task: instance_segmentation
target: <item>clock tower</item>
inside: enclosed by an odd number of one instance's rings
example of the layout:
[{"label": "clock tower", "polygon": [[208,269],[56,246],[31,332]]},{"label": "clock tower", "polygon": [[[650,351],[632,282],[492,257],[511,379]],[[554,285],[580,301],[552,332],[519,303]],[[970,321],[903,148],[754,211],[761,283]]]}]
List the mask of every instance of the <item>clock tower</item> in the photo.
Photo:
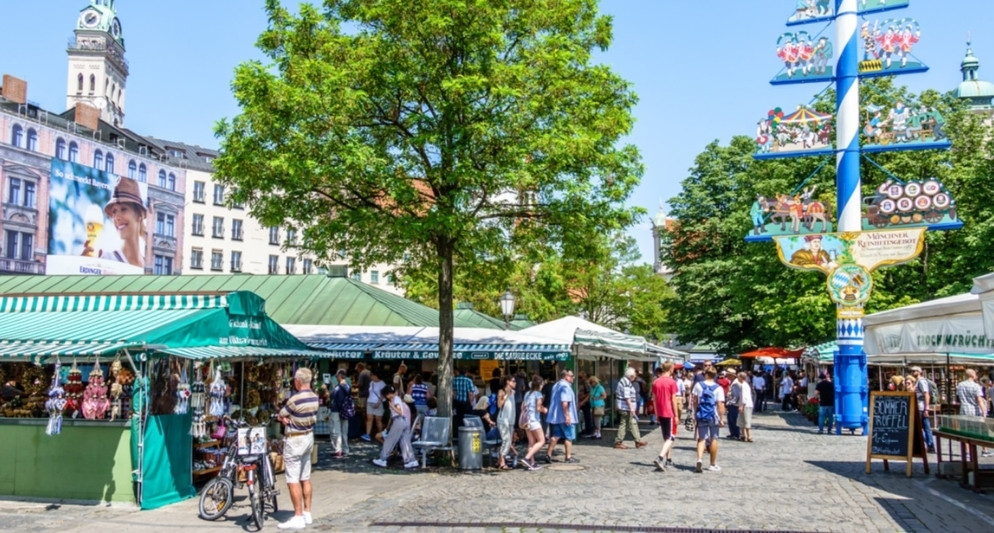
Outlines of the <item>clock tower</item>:
[{"label": "clock tower", "polygon": [[123,127],[125,99],[125,88],[128,71],[122,27],[114,8],[115,0],[90,0],[90,5],[82,10],[78,17],[73,37],[68,46],[67,108],[72,108],[77,103],[85,103],[100,110],[100,119],[117,127]]}]

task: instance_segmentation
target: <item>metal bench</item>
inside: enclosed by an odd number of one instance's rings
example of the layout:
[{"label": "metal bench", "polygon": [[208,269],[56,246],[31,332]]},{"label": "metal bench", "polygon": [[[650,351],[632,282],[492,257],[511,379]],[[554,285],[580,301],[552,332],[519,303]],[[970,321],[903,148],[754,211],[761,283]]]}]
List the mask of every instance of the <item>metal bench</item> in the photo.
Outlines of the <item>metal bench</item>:
[{"label": "metal bench", "polygon": [[421,438],[411,443],[416,453],[420,451],[421,457],[421,467],[425,468],[427,464],[427,458],[428,454],[436,451],[445,451],[449,453],[450,459],[454,464],[453,450],[451,443],[451,419],[447,417],[441,417],[427,416],[424,419],[421,431]]}]

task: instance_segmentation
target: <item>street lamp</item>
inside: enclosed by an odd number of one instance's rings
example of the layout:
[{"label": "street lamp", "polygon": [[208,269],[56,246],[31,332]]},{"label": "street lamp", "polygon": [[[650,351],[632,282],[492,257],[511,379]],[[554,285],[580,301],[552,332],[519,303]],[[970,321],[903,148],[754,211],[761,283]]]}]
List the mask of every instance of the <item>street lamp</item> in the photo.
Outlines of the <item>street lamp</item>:
[{"label": "street lamp", "polygon": [[508,289],[500,298],[500,303],[501,309],[505,322],[505,330],[509,329],[509,321],[514,317],[515,301],[515,296]]}]

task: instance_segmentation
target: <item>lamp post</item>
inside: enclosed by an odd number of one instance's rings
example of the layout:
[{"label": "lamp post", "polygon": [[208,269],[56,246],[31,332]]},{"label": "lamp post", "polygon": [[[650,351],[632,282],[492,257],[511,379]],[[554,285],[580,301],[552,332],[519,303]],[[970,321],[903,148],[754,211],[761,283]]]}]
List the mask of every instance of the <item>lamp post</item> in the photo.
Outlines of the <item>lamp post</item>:
[{"label": "lamp post", "polygon": [[500,304],[505,323],[505,330],[509,330],[509,321],[514,317],[515,301],[515,297],[508,288],[499,299]]}]

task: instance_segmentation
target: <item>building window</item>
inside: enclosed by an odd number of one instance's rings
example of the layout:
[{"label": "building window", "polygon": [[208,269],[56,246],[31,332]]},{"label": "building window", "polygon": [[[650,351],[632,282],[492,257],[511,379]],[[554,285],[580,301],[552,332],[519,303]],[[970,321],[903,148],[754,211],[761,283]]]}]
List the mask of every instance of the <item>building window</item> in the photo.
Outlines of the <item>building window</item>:
[{"label": "building window", "polygon": [[313,263],[311,259],[303,259],[303,274],[311,274],[313,269]]},{"label": "building window", "polygon": [[16,205],[19,203],[22,181],[17,178],[10,178],[8,181],[8,192],[7,203]]},{"label": "building window", "polygon": [[204,203],[205,183],[201,181],[194,181],[193,194],[193,201],[197,203]]},{"label": "building window", "polygon": [[268,274],[274,274],[278,273],[278,268],[279,256],[275,255],[269,255]]},{"label": "building window", "polygon": [[139,165],[138,174],[138,181],[142,183],[147,183],[147,166],[143,163]]},{"label": "building window", "polygon": [[94,93],[96,89],[96,79],[95,75],[91,74],[89,78],[89,91],[90,93]]},{"label": "building window", "polygon": [[215,183],[213,193],[213,204],[219,206],[224,206],[224,186]]},{"label": "building window", "polygon": [[242,220],[238,219],[232,219],[232,240],[239,241],[243,240],[243,225]]},{"label": "building window", "polygon": [[286,274],[290,275],[295,274],[295,257],[286,257]]},{"label": "building window", "polygon": [[26,181],[24,185],[24,201],[22,205],[28,208],[35,208],[35,201],[36,186],[34,182]]},{"label": "building window", "polygon": [[102,151],[98,149],[94,152],[93,161],[93,168],[100,170],[103,166],[103,155]]},{"label": "building window", "polygon": [[17,147],[21,147],[23,140],[23,129],[21,125],[15,124],[12,128],[11,140],[11,144]]},{"label": "building window", "polygon": [[361,281],[362,277],[360,271],[356,270],[355,269],[352,273],[351,278],[356,281]]},{"label": "building window", "polygon": [[175,218],[173,214],[159,213],[158,212],[156,222],[156,234],[162,236],[171,237],[175,237]]},{"label": "building window", "polygon": [[75,141],[71,141],[69,144],[68,160],[71,162],[78,162],[79,153],[79,149],[77,144]]},{"label": "building window", "polygon": [[192,222],[192,235],[197,236],[204,236],[204,215],[200,214],[194,214]]},{"label": "building window", "polygon": [[25,233],[8,230],[6,232],[6,240],[5,257],[12,259],[26,261],[32,260],[33,254],[33,243],[34,235],[30,233]]},{"label": "building window", "polygon": [[38,150],[38,135],[35,129],[29,127],[27,134],[27,150],[35,152]]},{"label": "building window", "polygon": [[244,209],[243,203],[239,202],[235,202],[232,207],[235,209]]},{"label": "building window", "polygon": [[215,249],[216,250],[212,250],[211,263],[211,271],[223,271],[223,251]]},{"label": "building window", "polygon": [[287,235],[286,239],[288,244],[293,246],[296,242],[296,234],[295,229],[290,228],[288,229],[287,230]]},{"label": "building window", "polygon": [[128,166],[128,177],[134,181],[137,177],[137,165],[134,160],[130,160]]},{"label": "building window", "polygon": [[171,172],[168,174],[167,187],[169,190],[174,191],[176,190],[176,175]]},{"label": "building window", "polygon": [[112,153],[107,153],[105,160],[105,171],[109,173],[114,173],[115,159]]},{"label": "building window", "polygon": [[275,226],[269,227],[269,244],[274,245],[279,245],[279,227]]},{"label": "building window", "polygon": [[158,186],[162,188],[166,188],[167,184],[167,178],[165,170],[160,170],[158,174]]},{"label": "building window", "polygon": [[193,248],[191,252],[191,269],[202,270],[203,264],[203,253],[202,249],[198,248]]},{"label": "building window", "polygon": [[242,255],[242,251],[231,251],[231,272],[241,272],[242,267],[241,265]]},{"label": "building window", "polygon": [[55,158],[64,160],[66,157],[66,150],[67,146],[65,140],[61,137],[56,140]]},{"label": "building window", "polygon": [[370,283],[373,284],[378,284],[379,282],[379,272],[376,270],[372,270],[370,273]]},{"label": "building window", "polygon": [[213,217],[212,233],[212,237],[217,238],[223,238],[224,232],[224,217]]},{"label": "building window", "polygon": [[77,77],[77,92],[80,93],[83,91],[84,87],[84,76],[81,72]]},{"label": "building window", "polygon": [[173,258],[159,255],[155,255],[154,260],[154,266],[153,273],[156,275],[172,275],[172,264]]}]

